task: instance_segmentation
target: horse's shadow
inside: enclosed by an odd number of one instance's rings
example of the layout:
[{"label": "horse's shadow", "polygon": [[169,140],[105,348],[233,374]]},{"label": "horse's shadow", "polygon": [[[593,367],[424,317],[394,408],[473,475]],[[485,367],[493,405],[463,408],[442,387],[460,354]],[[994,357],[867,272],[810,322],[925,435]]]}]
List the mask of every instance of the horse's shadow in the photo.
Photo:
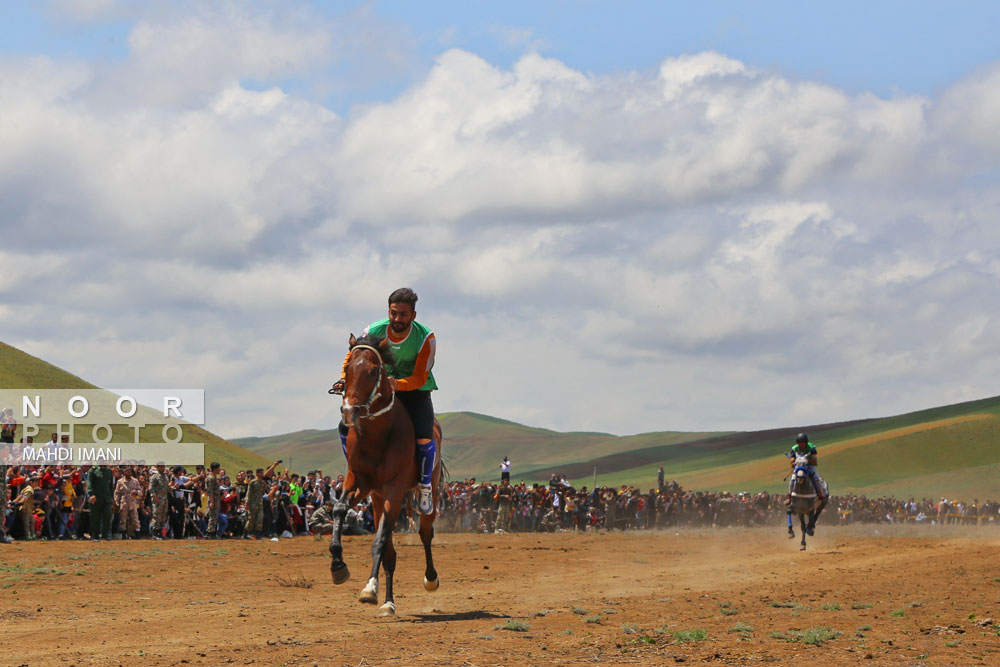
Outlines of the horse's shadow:
[{"label": "horse's shadow", "polygon": [[496,614],[481,610],[452,613],[413,614],[402,620],[413,623],[429,623],[459,621],[493,619],[506,619],[511,617],[505,614]]}]

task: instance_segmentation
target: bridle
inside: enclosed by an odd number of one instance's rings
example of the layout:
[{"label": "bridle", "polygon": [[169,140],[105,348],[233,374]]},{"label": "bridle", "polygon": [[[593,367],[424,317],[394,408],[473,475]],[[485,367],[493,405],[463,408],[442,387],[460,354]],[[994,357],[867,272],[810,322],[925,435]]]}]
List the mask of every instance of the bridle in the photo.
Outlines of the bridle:
[{"label": "bridle", "polygon": [[[395,393],[390,390],[390,400],[386,406],[373,413],[371,411],[372,404],[383,396],[379,390],[383,381],[383,377],[385,369],[381,354],[378,349],[372,346],[360,344],[362,345],[356,345],[351,349],[352,355],[355,350],[366,349],[374,352],[378,361],[378,367],[379,371],[378,378],[373,387],[366,401],[362,404],[355,406],[349,404],[346,391],[344,393],[342,411],[346,408],[355,408],[359,409],[358,419],[372,419],[382,415],[391,410],[394,404],[395,397]],[[365,414],[359,414],[362,409]]]}]

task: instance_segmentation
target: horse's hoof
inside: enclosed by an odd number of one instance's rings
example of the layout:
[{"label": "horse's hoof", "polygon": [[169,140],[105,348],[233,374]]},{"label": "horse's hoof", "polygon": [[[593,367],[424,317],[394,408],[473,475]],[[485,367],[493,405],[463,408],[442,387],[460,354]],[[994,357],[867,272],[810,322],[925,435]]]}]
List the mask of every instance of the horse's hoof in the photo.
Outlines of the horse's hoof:
[{"label": "horse's hoof", "polygon": [[800,550],[801,551],[805,551],[806,549],[806,545],[801,545]]},{"label": "horse's hoof", "polygon": [[373,604],[377,603],[378,583],[377,579],[372,578],[371,577],[359,596],[359,601],[363,603],[368,603]]},{"label": "horse's hoof", "polygon": [[425,576],[423,582],[425,590],[431,592],[436,591],[439,587],[439,579],[435,578],[433,581],[429,581]]},{"label": "horse's hoof", "polygon": [[788,538],[790,539],[794,539],[795,535],[794,532],[789,532],[788,534]]},{"label": "horse's hoof", "polygon": [[396,608],[394,602],[390,601],[386,601],[380,608],[382,618],[383,617],[394,617],[396,614]]},{"label": "horse's hoof", "polygon": [[350,579],[350,571],[346,565],[342,565],[340,568],[331,568],[332,579],[335,585],[343,584]]}]

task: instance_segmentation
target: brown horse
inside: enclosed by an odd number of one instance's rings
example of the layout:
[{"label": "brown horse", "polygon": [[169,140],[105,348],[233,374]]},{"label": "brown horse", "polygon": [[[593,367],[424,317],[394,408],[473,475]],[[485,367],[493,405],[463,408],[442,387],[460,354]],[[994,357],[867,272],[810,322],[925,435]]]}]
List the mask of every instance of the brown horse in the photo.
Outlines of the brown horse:
[{"label": "brown horse", "polygon": [[[381,608],[383,615],[394,616],[393,581],[396,559],[392,536],[406,493],[418,485],[415,431],[406,408],[396,400],[385,366],[391,361],[391,351],[385,339],[367,336],[356,339],[352,333],[349,341],[351,352],[346,368],[342,413],[344,424],[350,429],[347,438],[348,469],[342,491],[333,511],[333,533],[329,549],[332,555],[331,572],[335,584],[342,584],[350,578],[349,571],[342,558],[341,534],[348,507],[367,497],[371,496],[376,528],[372,544],[373,563],[370,576],[360,595],[360,602],[377,603],[379,565],[385,569],[385,602]],[[434,512],[421,516],[419,532],[424,549],[426,562],[424,586],[427,591],[437,590],[439,582],[432,558],[431,544],[441,481],[442,431],[436,419],[433,430],[438,452],[432,476]]]}]

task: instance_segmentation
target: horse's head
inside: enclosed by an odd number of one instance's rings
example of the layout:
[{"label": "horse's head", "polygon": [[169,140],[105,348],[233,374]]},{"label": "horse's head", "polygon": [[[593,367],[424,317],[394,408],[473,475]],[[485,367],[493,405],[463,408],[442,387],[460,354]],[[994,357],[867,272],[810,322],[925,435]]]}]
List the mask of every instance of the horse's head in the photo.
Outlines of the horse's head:
[{"label": "horse's head", "polygon": [[351,353],[346,367],[342,411],[344,424],[351,429],[360,427],[359,419],[376,416],[381,412],[373,412],[372,408],[382,397],[391,396],[392,391],[386,370],[386,362],[392,358],[387,339],[367,335],[357,338],[352,334],[349,340]]}]

